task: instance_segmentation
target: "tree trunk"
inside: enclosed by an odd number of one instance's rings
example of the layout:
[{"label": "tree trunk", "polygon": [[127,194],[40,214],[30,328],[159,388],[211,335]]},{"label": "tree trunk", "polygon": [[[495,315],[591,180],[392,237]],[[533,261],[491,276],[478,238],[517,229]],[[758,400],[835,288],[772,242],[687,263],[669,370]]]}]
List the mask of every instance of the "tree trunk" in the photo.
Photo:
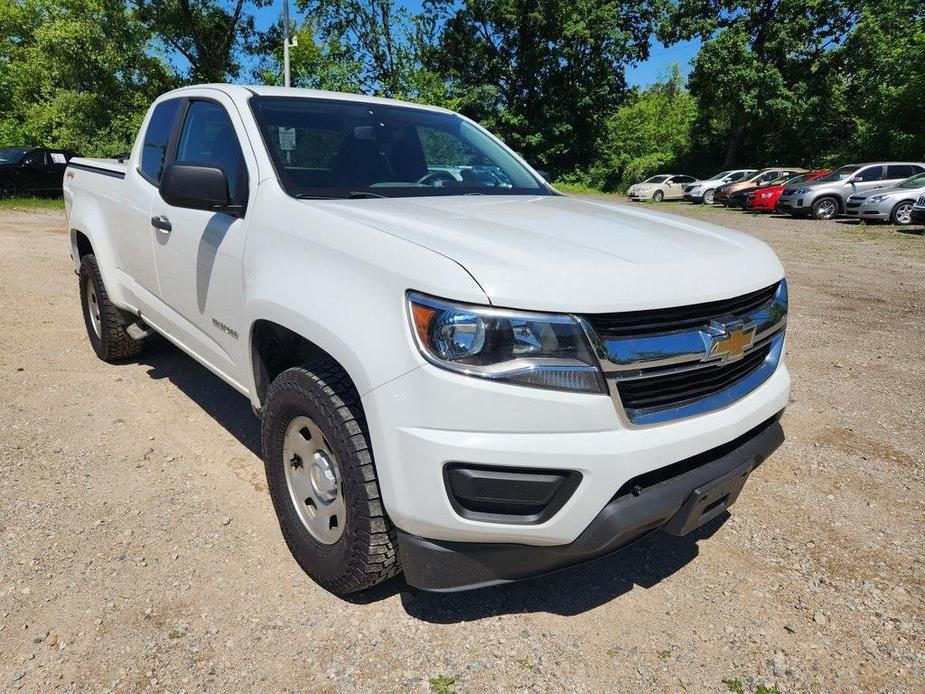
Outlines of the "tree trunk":
[{"label": "tree trunk", "polygon": [[740,123],[733,128],[728,137],[727,142],[727,149],[723,168],[727,169],[734,166],[738,157],[738,153],[745,131],[745,123]]}]

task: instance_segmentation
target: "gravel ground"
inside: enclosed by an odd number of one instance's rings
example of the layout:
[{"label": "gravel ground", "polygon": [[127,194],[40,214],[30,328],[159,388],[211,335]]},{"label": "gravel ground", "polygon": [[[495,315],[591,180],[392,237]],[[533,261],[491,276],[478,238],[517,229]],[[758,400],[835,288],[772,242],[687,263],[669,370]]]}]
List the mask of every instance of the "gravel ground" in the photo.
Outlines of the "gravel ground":
[{"label": "gravel ground", "polygon": [[129,691],[545,691],[768,692],[922,691],[925,674],[925,603],[922,578],[925,447],[925,238],[889,228],[762,217],[665,202],[658,208],[746,230],[772,244],[788,269],[792,302],[788,358],[794,383],[784,446],[755,473],[730,515],[683,539],[657,534],[621,553],[554,576],[500,588],[455,595],[431,595],[410,589],[399,579],[349,603],[325,593],[301,573],[284,546],[270,503],[258,454],[258,426],[245,399],[163,341],[138,360],[113,367],[96,360],[86,339],[60,213],[0,211],[0,690]]}]

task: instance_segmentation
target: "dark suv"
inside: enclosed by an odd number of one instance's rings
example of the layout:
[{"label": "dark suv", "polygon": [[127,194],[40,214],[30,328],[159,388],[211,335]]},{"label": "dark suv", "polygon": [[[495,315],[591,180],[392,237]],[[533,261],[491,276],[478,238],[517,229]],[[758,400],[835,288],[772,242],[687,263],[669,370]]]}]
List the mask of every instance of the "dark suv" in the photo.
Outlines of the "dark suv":
[{"label": "dark suv", "polygon": [[0,197],[10,197],[22,194],[61,194],[64,171],[69,160],[76,155],[73,151],[38,147],[13,147],[0,149]]}]

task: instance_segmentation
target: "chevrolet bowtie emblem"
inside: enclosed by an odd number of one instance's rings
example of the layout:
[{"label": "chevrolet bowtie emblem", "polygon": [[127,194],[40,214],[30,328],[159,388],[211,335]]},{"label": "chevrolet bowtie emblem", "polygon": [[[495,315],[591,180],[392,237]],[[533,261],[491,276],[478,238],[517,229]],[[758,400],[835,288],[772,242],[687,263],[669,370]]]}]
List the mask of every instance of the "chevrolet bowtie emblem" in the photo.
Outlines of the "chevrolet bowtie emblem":
[{"label": "chevrolet bowtie emblem", "polygon": [[756,324],[746,325],[740,322],[725,324],[713,321],[710,326],[711,341],[707,356],[707,360],[719,357],[726,361],[733,361],[742,358],[745,352],[753,346],[756,330]]}]

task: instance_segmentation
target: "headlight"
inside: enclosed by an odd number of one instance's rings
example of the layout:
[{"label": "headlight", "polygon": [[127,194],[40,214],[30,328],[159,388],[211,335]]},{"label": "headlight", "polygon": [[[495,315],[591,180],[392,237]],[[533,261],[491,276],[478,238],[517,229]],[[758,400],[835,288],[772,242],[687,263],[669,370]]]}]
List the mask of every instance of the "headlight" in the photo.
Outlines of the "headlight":
[{"label": "headlight", "polygon": [[802,195],[807,193],[811,190],[807,188],[802,188],[795,191],[795,194]]},{"label": "headlight", "polygon": [[872,204],[876,204],[881,202],[885,200],[889,196],[883,195],[876,195],[867,199],[866,202]]},{"label": "headlight", "polygon": [[607,393],[607,387],[584,333],[577,320],[570,315],[522,312],[456,303],[414,293],[408,295],[409,314],[416,343],[423,356],[436,366],[467,375],[528,386],[587,393]]}]

